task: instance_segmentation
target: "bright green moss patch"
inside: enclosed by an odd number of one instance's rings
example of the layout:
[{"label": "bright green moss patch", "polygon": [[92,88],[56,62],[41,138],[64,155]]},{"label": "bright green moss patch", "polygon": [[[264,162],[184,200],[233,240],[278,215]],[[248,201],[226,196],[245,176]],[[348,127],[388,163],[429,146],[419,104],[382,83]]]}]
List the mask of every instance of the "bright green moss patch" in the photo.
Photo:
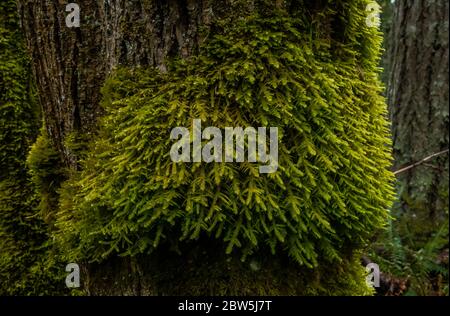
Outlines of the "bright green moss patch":
[{"label": "bright green moss patch", "polygon": [[[393,197],[389,132],[377,69],[380,40],[379,32],[366,26],[364,10],[367,1],[349,1],[323,7],[321,18],[341,28],[338,36],[325,28],[319,28],[300,8],[293,18],[282,11],[250,16],[223,27],[207,40],[197,56],[188,60],[172,62],[167,73],[162,74],[152,69],[118,69],[105,85],[103,105],[106,113],[100,124],[99,136],[90,145],[81,173],[73,179],[68,189],[77,193],[65,202],[71,209],[60,209],[60,235],[72,235],[74,256],[100,261],[113,254],[132,256],[151,253],[162,244],[178,250],[185,242],[205,239],[219,241],[225,254],[243,259],[261,251],[289,257],[300,266],[320,269],[329,264],[345,263],[349,249],[362,248],[376,230],[384,226]],[[258,173],[258,165],[249,163],[173,163],[169,155],[171,146],[170,131],[176,126],[190,127],[193,119],[201,119],[203,126],[227,127],[274,126],[279,128],[279,168],[275,174],[262,175]]]}]

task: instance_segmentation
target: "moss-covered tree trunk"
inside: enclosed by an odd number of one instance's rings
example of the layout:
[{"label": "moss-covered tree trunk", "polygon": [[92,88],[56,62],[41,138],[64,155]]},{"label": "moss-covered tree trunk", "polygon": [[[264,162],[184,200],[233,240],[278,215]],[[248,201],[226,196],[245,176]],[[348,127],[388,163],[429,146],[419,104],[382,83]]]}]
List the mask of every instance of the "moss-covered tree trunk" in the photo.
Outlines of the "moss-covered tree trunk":
[{"label": "moss-covered tree trunk", "polygon": [[[327,69],[348,70],[354,78],[344,78],[350,80],[368,80],[367,86],[376,94],[378,90],[372,63],[376,59],[378,39],[372,40],[367,33],[356,35],[352,34],[362,28],[355,23],[364,23],[366,1],[337,1],[335,5],[328,1],[269,1],[233,0],[219,1],[169,0],[97,1],[77,0],[81,10],[81,28],[68,28],[65,24],[65,2],[54,0],[19,0],[19,10],[23,27],[31,54],[48,135],[67,166],[77,170],[78,157],[67,144],[67,138],[73,131],[88,135],[96,130],[96,123],[103,111],[100,107],[100,90],[109,74],[118,66],[154,66],[162,73],[168,72],[168,63],[178,57],[185,59],[197,55],[199,46],[221,28],[211,22],[219,19],[230,26],[259,10],[266,15],[284,8],[286,17],[292,12],[304,12],[302,18],[308,19],[311,30],[298,30],[304,34],[315,34],[321,41],[320,45],[308,47],[306,52],[323,49],[324,54],[309,54],[321,62],[333,54],[345,65]],[[285,255],[268,256],[264,248],[244,263],[239,260],[240,256],[226,255],[223,243],[206,239],[184,243],[177,253],[165,248],[164,242],[154,254],[114,257],[100,263],[86,265],[82,281],[88,293],[96,295],[115,294],[123,295],[162,294],[358,294],[367,293],[363,272],[353,252],[354,243],[361,247],[360,239],[352,240],[346,232],[338,242],[343,260],[340,264],[319,264],[319,268],[311,269],[300,266]],[[374,105],[374,117],[362,116],[355,124],[371,120],[378,131],[383,131],[382,112],[376,97],[356,93],[362,107]],[[344,207],[341,200],[332,205],[350,209],[360,202],[372,212],[374,227],[380,224],[384,206],[378,207],[378,202],[355,198]],[[368,158],[381,159],[380,178],[385,178],[386,161],[374,149],[381,139],[361,141],[373,155]],[[328,239],[317,238],[317,245],[328,247]],[[344,223],[331,219],[337,229],[345,230]],[[340,127],[333,141],[343,137],[344,130]],[[345,186],[351,180],[343,178],[339,186]],[[354,54],[345,49],[349,46],[358,51]],[[332,86],[338,98],[340,87]],[[326,157],[316,163],[326,166]],[[324,87],[335,80],[323,80]],[[313,252],[314,245],[308,242],[309,251]],[[308,145],[308,151],[315,156],[315,151]],[[356,186],[348,189],[356,195]],[[336,256],[331,250],[327,255],[331,257]],[[269,59],[270,67],[277,64]],[[355,222],[359,232],[364,230]],[[350,105],[354,102],[349,98],[346,102]],[[307,234],[313,234],[311,226]],[[315,79],[322,82],[319,74]],[[328,201],[332,198],[323,193]],[[328,114],[322,112],[324,120]],[[361,209],[356,205],[355,213]],[[351,221],[357,217],[348,216]],[[330,174],[329,179],[337,179]],[[285,60],[291,59],[287,54]]]},{"label": "moss-covered tree trunk", "polygon": [[[416,1],[396,1],[389,43],[389,62],[390,78],[388,86],[388,99],[392,120],[396,169],[401,169],[434,154],[447,150],[449,146],[449,113],[448,109],[449,95],[448,85],[449,81],[449,47],[448,42],[449,4],[446,0],[434,1],[418,0]],[[449,157],[447,152],[425,163],[398,174],[399,186],[399,201],[397,207],[400,211],[399,216],[406,218],[401,221],[406,226],[402,227],[404,234],[415,233],[420,243],[426,240],[430,233],[435,232],[448,215],[448,187]]]},{"label": "moss-covered tree trunk", "polygon": [[203,34],[214,16],[235,15],[236,17],[252,10],[252,1],[184,1],[180,0],[160,1],[77,1],[81,14],[81,28],[70,28],[66,26],[66,2],[51,0],[37,1],[19,0],[19,10],[23,26],[33,58],[35,72],[47,128],[52,140],[63,155],[65,162],[73,167],[76,163],[76,159],[64,144],[64,138],[74,130],[91,131],[99,114],[100,89],[105,78],[118,65],[139,66],[155,66],[165,71],[167,59],[177,57],[187,57],[195,53],[202,38],[199,31],[203,27]]}]

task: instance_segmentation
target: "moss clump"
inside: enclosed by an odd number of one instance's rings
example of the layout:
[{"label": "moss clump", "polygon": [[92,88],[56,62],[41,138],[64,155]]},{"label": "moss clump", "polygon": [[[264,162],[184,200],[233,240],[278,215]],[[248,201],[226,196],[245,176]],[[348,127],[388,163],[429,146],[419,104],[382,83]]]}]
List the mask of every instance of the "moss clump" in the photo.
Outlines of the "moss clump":
[{"label": "moss clump", "polygon": [[52,145],[47,135],[47,131],[43,127],[39,136],[33,145],[27,158],[27,166],[39,198],[39,210],[42,217],[48,224],[52,224],[54,221],[54,217],[58,208],[58,203],[59,195],[57,191],[65,178],[65,174],[60,155]]},{"label": "moss clump", "polygon": [[[163,245],[180,250],[189,240],[216,240],[228,257],[246,258],[260,252],[289,256],[301,266],[324,272],[327,265],[343,265],[359,272],[357,265],[347,265],[352,250],[363,247],[376,230],[384,226],[393,197],[389,133],[385,104],[382,98],[377,66],[381,39],[378,32],[365,24],[365,7],[368,1],[356,0],[323,4],[323,8],[311,17],[303,5],[288,14],[284,11],[262,10],[232,23],[217,23],[215,35],[207,39],[198,56],[182,61],[173,61],[165,75],[153,69],[118,69],[105,85],[103,105],[107,113],[100,124],[100,130],[83,163],[84,170],[73,179],[70,185],[72,192],[77,192],[60,212],[60,234],[78,242],[71,246],[74,256],[92,261],[101,261],[115,253],[131,257],[151,253]],[[170,158],[170,129],[179,126],[190,127],[193,119],[201,119],[204,126],[215,126],[222,129],[228,126],[277,126],[280,133],[279,169],[275,174],[259,175],[257,164],[195,163],[173,163]],[[325,293],[326,281],[321,281],[308,291],[317,294]],[[337,30],[332,32],[319,20],[330,21]],[[356,290],[361,282],[347,274]],[[67,220],[67,213],[75,214]]]}]

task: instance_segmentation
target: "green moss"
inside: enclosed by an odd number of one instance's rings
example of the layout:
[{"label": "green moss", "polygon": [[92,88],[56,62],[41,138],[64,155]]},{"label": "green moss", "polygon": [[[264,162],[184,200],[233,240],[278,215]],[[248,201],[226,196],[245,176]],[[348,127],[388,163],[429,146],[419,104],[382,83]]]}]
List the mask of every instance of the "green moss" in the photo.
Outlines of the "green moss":
[{"label": "green moss", "polygon": [[[305,293],[319,294],[340,293],[368,293],[363,281],[361,269],[348,253],[365,246],[374,233],[385,225],[393,197],[389,130],[382,90],[378,77],[379,50],[381,38],[378,32],[365,24],[365,0],[322,4],[323,8],[310,16],[303,5],[288,14],[284,11],[267,10],[263,2],[255,14],[230,23],[217,22],[215,35],[207,39],[198,56],[185,60],[171,60],[168,72],[163,74],[154,69],[118,69],[105,85],[103,104],[106,114],[82,164],[83,170],[67,183],[65,196],[57,219],[58,233],[74,257],[98,262],[118,255],[127,256],[153,255],[162,245],[181,250],[191,241],[212,240],[220,244],[225,257],[245,259],[259,253],[288,256],[308,275],[326,271],[330,283],[349,283],[340,291],[321,276],[316,284],[309,279],[304,281]],[[281,134],[278,173],[260,176],[255,163],[229,164],[173,163],[170,159],[170,129],[177,126],[190,127],[193,119],[202,119],[202,125],[223,128],[227,126],[277,126]],[[332,32],[319,21],[333,21],[336,31]],[[222,271],[219,259],[217,271]]]},{"label": "green moss", "polygon": [[39,197],[39,209],[42,217],[48,224],[52,224],[58,208],[59,195],[57,191],[65,178],[64,171],[61,161],[60,155],[53,146],[48,138],[46,129],[42,126],[41,133],[33,145],[27,158],[27,166]]},{"label": "green moss", "polygon": [[[118,255],[150,263],[144,275],[152,285],[147,294],[366,295],[373,293],[364,281],[365,273],[358,261],[358,251],[386,221],[392,197],[388,124],[377,71],[381,38],[378,32],[364,25],[366,0],[321,2],[315,10],[307,2],[289,3],[289,12],[275,9],[272,1],[257,1],[254,15],[215,20],[214,35],[209,35],[197,56],[186,60],[170,60],[168,74],[152,69],[118,69],[104,85],[102,105],[106,113],[94,142],[89,135],[71,134],[66,137],[64,146],[81,158],[82,172],[65,170],[44,128],[25,160],[39,123],[28,63],[18,29],[14,1],[3,2],[0,29],[1,60],[0,109],[1,180],[0,185],[0,294],[37,294],[62,293],[63,262],[118,260]],[[255,164],[175,164],[170,161],[170,128],[189,125],[198,117],[205,126],[278,126],[281,134],[279,171],[272,175],[260,175]],[[179,267],[187,264],[189,268],[181,274]]]}]

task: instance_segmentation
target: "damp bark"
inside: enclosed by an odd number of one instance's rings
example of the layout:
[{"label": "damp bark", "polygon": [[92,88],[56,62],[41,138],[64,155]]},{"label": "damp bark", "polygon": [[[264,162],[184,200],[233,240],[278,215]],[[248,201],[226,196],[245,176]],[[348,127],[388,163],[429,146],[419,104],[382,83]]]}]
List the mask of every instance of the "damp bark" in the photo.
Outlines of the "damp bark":
[{"label": "damp bark", "polygon": [[[448,44],[449,2],[444,0],[434,1],[416,0],[418,1],[396,1],[391,32],[388,44],[388,68],[390,72],[388,87],[388,99],[391,115],[394,145],[395,169],[400,169],[431,155],[449,149],[449,112],[448,108],[449,96],[448,86],[449,82],[449,48]],[[424,216],[425,222],[439,222],[448,210],[448,152],[426,163],[411,169],[399,175],[399,194],[398,209],[413,216]]]}]

